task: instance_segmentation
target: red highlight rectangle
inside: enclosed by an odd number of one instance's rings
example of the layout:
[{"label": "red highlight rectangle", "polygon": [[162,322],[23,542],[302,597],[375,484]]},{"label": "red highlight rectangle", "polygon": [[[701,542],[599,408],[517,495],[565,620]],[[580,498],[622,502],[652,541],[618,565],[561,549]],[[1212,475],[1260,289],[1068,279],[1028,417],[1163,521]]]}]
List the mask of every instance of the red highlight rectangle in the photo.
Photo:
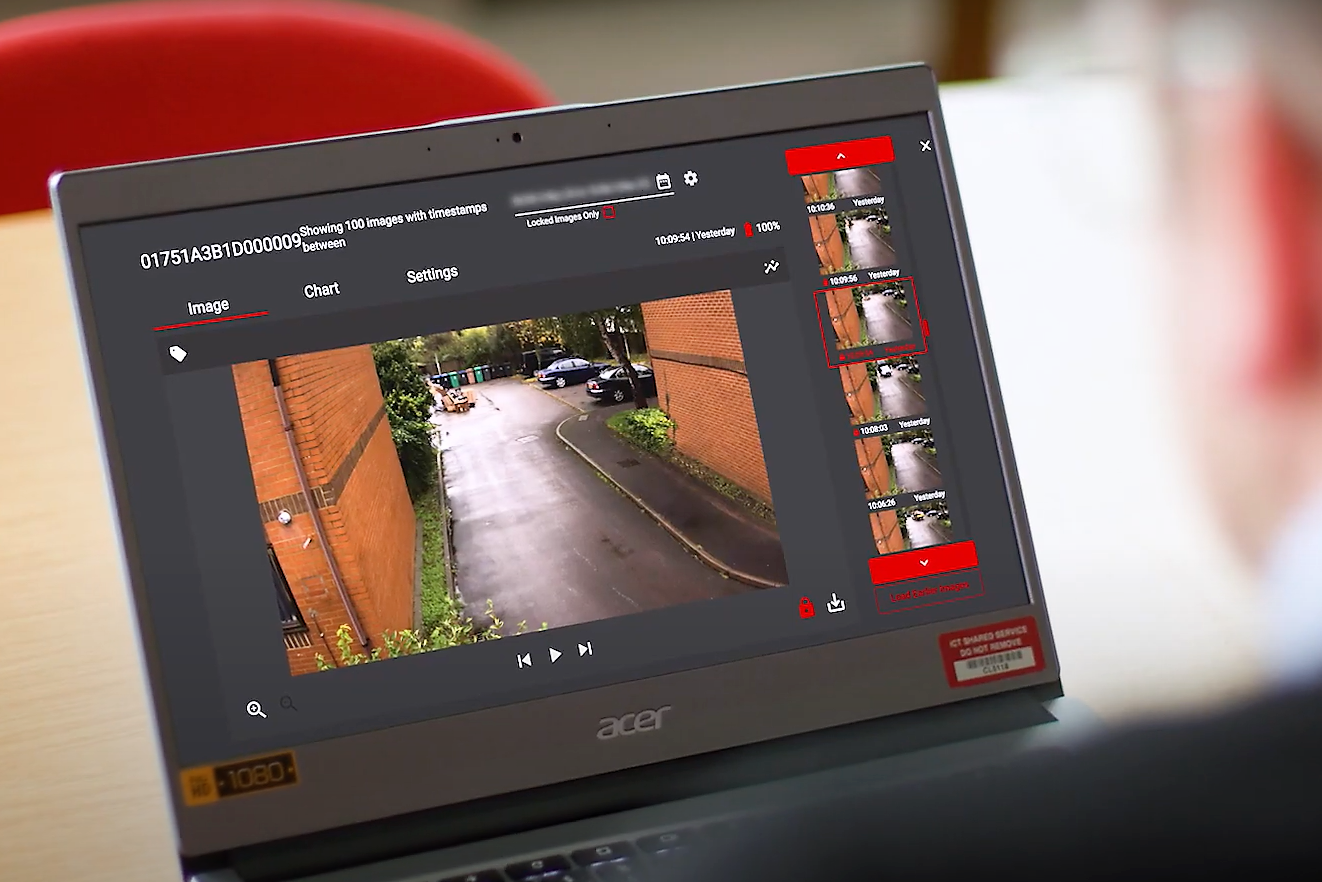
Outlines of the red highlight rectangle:
[{"label": "red highlight rectangle", "polygon": [[973,540],[967,540],[951,544],[897,553],[869,559],[869,569],[872,580],[876,585],[919,578],[959,570],[976,568],[979,564]]},{"label": "red highlight rectangle", "polygon": [[[930,335],[930,329],[926,320],[922,318],[921,306],[918,300],[913,277],[901,277],[880,282],[863,282],[826,288],[814,292],[815,305],[824,352],[828,368],[838,368],[847,364],[928,354],[927,339]],[[884,284],[891,281],[904,281],[909,283],[921,334],[921,346],[915,341],[896,341],[853,349],[833,352],[828,340],[818,295],[830,290]]]},{"label": "red highlight rectangle", "polygon": [[799,175],[836,170],[894,161],[894,152],[891,140],[887,135],[873,138],[824,144],[786,150],[785,154],[789,175]]},{"label": "red highlight rectangle", "polygon": [[939,635],[938,643],[948,684],[952,687],[970,686],[1044,670],[1046,660],[1035,618],[1027,616],[1021,618],[988,624]]}]

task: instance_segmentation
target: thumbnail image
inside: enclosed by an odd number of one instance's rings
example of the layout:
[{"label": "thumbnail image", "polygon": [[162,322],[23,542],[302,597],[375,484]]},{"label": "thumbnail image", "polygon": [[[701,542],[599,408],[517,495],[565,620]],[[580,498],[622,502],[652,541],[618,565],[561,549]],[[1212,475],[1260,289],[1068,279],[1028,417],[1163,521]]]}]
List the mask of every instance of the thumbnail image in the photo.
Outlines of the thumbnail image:
[{"label": "thumbnail image", "polygon": [[850,410],[852,424],[856,425],[885,420],[918,416],[927,413],[927,405],[922,390],[922,374],[916,358],[899,358],[886,361],[873,361],[848,364],[839,368],[841,381]]},{"label": "thumbnail image", "polygon": [[894,266],[898,261],[892,242],[890,221],[886,208],[876,206],[824,215],[815,215],[809,218],[821,274],[826,275],[848,270]]},{"label": "thumbnail image", "polygon": [[878,554],[883,555],[906,550],[910,547],[907,542],[904,532],[900,527],[896,511],[891,509],[870,513],[870,523],[875,547]]},{"label": "thumbnail image", "polygon": [[884,283],[843,288],[829,289],[822,294],[838,350],[848,350],[863,346],[906,340],[913,337],[911,284],[906,280],[897,280]]},{"label": "thumbnail image", "polygon": [[[424,335],[235,365],[232,369],[291,673],[297,675],[784,585],[788,581],[749,387],[730,292],[717,291]],[[663,530],[649,509],[677,527]]]},{"label": "thumbnail image", "polygon": [[921,548],[950,542],[953,537],[949,511],[944,501],[935,501],[930,503],[905,507],[900,509],[892,514],[904,534],[906,548]]},{"label": "thumbnail image", "polygon": [[880,166],[862,167],[801,176],[805,202],[809,204],[845,198],[865,198],[883,195]]},{"label": "thumbnail image", "polygon": [[876,437],[857,439],[855,443],[859,467],[869,499],[937,489],[941,486],[941,476],[938,466],[935,444],[930,431],[911,431]]}]

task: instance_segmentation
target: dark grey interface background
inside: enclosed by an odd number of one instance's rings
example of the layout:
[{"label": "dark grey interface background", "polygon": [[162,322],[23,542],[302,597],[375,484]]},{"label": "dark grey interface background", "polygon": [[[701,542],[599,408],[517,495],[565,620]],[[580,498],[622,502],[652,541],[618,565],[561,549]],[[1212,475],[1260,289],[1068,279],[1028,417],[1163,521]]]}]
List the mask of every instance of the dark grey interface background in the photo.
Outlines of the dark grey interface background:
[{"label": "dark grey interface background", "polygon": [[[920,146],[932,137],[925,116],[868,122],[101,225],[82,230],[82,248],[133,521],[126,533],[141,559],[151,625],[180,763],[193,764],[753,656],[1022,605],[1028,596],[935,154]],[[230,364],[524,318],[722,289],[731,289],[790,585],[296,678],[288,671]],[[814,292],[823,287],[800,180],[786,171],[786,149],[879,136],[891,137],[896,158],[882,169],[898,275],[912,278],[930,334],[919,364],[955,540],[975,540],[984,595],[881,615],[867,561],[877,556],[838,370],[827,367]],[[289,250],[177,265],[143,257],[175,249],[275,235],[337,221],[472,204],[487,204],[486,212],[345,232],[342,246],[310,253]],[[515,214],[510,195],[605,180],[650,179],[663,171],[672,177],[671,197],[616,203],[614,217],[532,227]],[[515,657],[587,641],[594,646],[591,658],[521,667]],[[229,315],[264,315],[189,328],[188,303],[227,300]],[[843,614],[799,618],[801,596],[822,607],[834,592],[848,604]],[[406,273],[430,267],[458,269],[451,280],[410,284]],[[737,233],[670,243],[672,233],[728,229]],[[339,294],[309,299],[305,287],[333,283]],[[745,236],[744,225],[770,221],[780,226]],[[252,700],[261,701],[266,717],[246,713]],[[169,357],[172,345],[188,350],[183,363]],[[877,678],[904,677],[903,670],[877,670]]]}]

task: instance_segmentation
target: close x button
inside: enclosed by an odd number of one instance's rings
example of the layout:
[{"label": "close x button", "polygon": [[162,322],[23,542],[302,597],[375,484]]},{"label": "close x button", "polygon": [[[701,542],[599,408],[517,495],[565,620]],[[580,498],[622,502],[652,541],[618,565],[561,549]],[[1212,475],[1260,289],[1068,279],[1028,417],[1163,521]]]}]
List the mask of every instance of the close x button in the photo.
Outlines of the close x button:
[{"label": "close x button", "polygon": [[863,166],[894,161],[894,149],[890,138],[886,136],[839,142],[792,149],[785,151],[788,173],[792,175],[801,175]]},{"label": "close x button", "polygon": [[874,584],[882,584],[913,579],[931,575],[975,568],[979,565],[974,542],[969,540],[951,544],[897,553],[869,560],[870,575]]}]

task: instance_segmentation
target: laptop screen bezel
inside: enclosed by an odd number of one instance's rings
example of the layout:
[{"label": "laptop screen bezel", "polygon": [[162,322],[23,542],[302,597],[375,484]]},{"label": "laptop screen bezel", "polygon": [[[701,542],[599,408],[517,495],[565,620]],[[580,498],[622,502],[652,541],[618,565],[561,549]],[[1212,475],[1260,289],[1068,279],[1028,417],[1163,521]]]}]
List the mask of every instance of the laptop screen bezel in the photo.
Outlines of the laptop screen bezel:
[{"label": "laptop screen bezel", "polygon": [[[124,564],[136,611],[182,855],[196,855],[489,797],[887,715],[1059,682],[1058,664],[1042,593],[932,71],[915,65],[583,107],[570,106],[313,142],[61,174],[52,179],[52,198],[63,240],[124,550]],[[1030,601],[1020,607],[772,655],[298,746],[301,785],[242,800],[186,809],[178,792],[178,766],[140,570],[85,269],[78,245],[80,230],[87,225],[374,186],[908,115],[928,116]],[[934,645],[938,633],[1024,615],[1036,617],[1047,661],[1042,671],[950,692]],[[664,704],[673,707],[665,734],[604,744],[594,737],[600,717]],[[505,746],[485,760],[468,753],[460,770],[421,761],[438,740]],[[905,661],[907,676],[888,682],[877,674],[887,658]],[[527,719],[537,719],[537,738],[527,737]]]}]

